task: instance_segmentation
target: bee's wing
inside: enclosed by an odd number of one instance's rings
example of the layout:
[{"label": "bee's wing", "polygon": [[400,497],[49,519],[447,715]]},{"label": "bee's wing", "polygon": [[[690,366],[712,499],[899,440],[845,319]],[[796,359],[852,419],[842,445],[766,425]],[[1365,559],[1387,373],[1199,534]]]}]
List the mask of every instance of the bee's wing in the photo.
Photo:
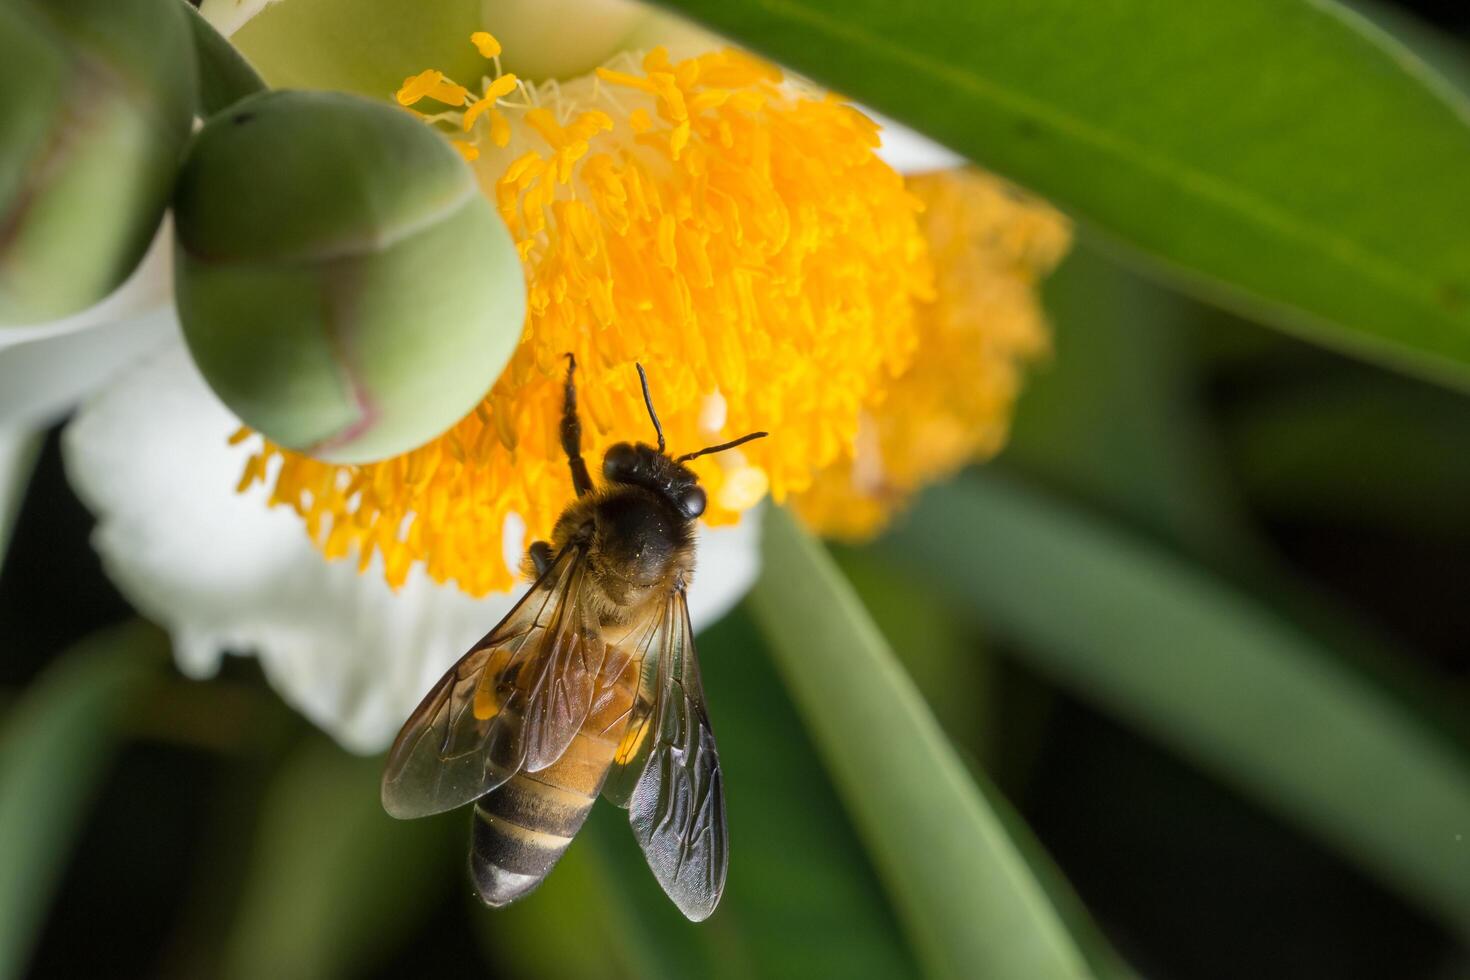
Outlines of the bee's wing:
[{"label": "bee's wing", "polygon": [[728,842],[722,777],[715,741],[705,704],[685,595],[678,590],[636,645],[642,661],[638,695],[603,792],[610,800],[630,810],[630,823],[650,866],[666,893],[689,919],[699,921],[709,917],[718,903],[726,881]]},{"label": "bee's wing", "polygon": [[532,772],[551,764],[564,752],[585,719],[606,645],[585,633],[579,604],[585,567],[583,547],[567,546],[510,613],[443,676],[409,717],[390,751],[382,783],[384,809],[397,818],[421,817],[462,806],[499,786],[523,768]]}]

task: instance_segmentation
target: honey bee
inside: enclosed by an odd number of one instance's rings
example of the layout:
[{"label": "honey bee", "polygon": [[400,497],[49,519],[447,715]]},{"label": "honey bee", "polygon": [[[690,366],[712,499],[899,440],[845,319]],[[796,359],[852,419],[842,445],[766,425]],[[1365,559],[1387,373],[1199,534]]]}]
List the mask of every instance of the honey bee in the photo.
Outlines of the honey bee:
[{"label": "honey bee", "polygon": [[470,854],[471,877],[483,902],[498,908],[538,887],[584,823],[599,792],[628,811],[633,832],[662,888],[689,920],[700,921],[712,914],[724,889],[729,854],[722,774],[701,684],[686,599],[694,564],[694,521],[705,511],[706,494],[685,462],[766,436],[764,431],[674,458],[669,455],[641,364],[637,369],[658,445],[617,443],[603,457],[604,488],[595,489],[581,454],[573,357],[569,353],[560,434],[576,496],[554,525],[552,540],[532,543],[526,561],[536,581],[514,609],[439,680],[409,717],[391,748],[382,783],[382,802],[390,815],[407,820],[475,803]]}]

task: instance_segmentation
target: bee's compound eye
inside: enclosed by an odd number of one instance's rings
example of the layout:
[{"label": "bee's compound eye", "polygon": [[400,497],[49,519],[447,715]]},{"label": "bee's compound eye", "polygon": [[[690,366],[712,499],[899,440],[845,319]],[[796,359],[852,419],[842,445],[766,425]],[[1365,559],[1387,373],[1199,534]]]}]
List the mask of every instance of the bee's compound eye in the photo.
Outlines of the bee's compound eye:
[{"label": "bee's compound eye", "polygon": [[620,442],[610,447],[605,454],[603,462],[603,472],[606,479],[613,482],[629,482],[637,470],[639,459],[637,452],[632,445],[626,442]]},{"label": "bee's compound eye", "polygon": [[700,486],[692,486],[684,491],[679,498],[680,507],[688,517],[692,519],[701,516],[706,507],[707,500],[705,491]]}]

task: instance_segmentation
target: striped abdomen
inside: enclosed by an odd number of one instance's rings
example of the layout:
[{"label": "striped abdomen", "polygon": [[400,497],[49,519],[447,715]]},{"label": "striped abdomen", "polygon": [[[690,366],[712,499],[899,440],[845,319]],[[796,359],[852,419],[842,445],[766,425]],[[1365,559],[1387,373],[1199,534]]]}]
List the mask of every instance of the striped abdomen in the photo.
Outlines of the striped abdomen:
[{"label": "striped abdomen", "polygon": [[476,802],[470,855],[471,873],[481,898],[489,905],[502,906],[529,893],[544,879],[585,821],[605,781],[633,701],[638,671],[616,648],[608,648],[607,667],[616,667],[618,674],[609,681],[604,673],[585,723],[561,757],[551,765],[534,773],[521,772]]}]

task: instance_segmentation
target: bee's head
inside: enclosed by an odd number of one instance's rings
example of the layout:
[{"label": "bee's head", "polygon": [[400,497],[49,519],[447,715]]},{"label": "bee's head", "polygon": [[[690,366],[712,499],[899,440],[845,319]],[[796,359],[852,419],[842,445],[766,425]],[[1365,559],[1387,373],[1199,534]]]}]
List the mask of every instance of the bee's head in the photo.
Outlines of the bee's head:
[{"label": "bee's head", "polygon": [[674,509],[689,519],[697,518],[705,511],[706,495],[693,471],[672,459],[660,449],[641,443],[635,445],[621,441],[609,448],[603,459],[603,475],[609,482],[643,487],[666,499]]},{"label": "bee's head", "polygon": [[637,365],[646,406],[655,429],[658,445],[618,443],[609,448],[604,457],[603,466],[604,476],[609,482],[642,487],[662,497],[679,513],[691,520],[700,516],[705,510],[707,499],[695,473],[682,464],[697,457],[725,450],[767,435],[764,431],[752,433],[735,440],[672,458],[665,451],[665,438],[652,402],[644,369]]}]

